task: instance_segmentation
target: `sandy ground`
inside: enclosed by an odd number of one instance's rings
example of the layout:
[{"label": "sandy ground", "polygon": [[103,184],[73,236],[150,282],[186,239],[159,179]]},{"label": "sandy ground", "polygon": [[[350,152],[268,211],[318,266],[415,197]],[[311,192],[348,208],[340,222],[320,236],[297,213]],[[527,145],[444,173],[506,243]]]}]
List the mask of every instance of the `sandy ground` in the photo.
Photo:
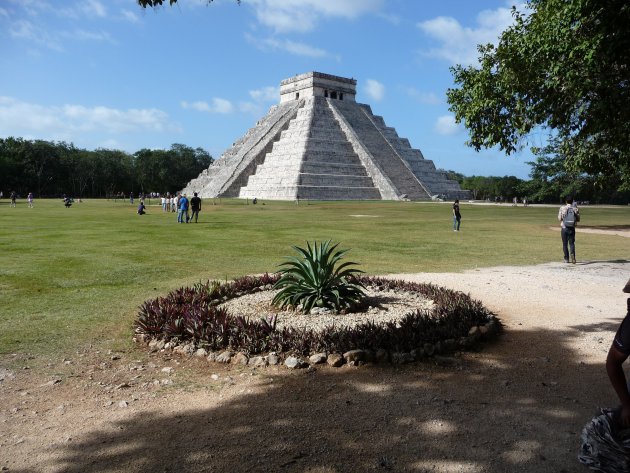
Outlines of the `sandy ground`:
[{"label": "sandy ground", "polygon": [[[140,351],[125,353],[79,353],[65,360],[52,360],[48,370],[55,376],[43,377],[38,370],[0,370],[0,470],[15,472],[361,472],[387,471],[438,472],[588,472],[576,459],[582,426],[602,407],[617,404],[605,374],[604,361],[615,330],[625,314],[626,300],[621,290],[630,275],[630,261],[583,261],[576,265],[553,263],[527,267],[494,267],[457,274],[413,274],[396,276],[409,280],[430,282],[465,292],[482,301],[501,318],[506,330],[499,340],[475,353],[466,353],[445,360],[398,366],[326,367],[295,372],[275,367],[257,369],[212,364],[196,359],[181,360],[158,354],[148,356]],[[0,359],[0,368],[9,361]]]}]

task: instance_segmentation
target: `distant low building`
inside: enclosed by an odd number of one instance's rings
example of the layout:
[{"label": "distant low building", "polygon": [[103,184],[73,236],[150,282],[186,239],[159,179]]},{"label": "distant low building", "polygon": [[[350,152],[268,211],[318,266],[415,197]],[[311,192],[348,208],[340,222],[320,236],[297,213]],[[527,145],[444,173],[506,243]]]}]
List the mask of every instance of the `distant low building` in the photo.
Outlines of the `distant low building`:
[{"label": "distant low building", "polygon": [[183,189],[184,193],[198,192],[201,197],[233,197],[278,200],[310,199],[316,200],[429,200],[436,195],[451,199],[471,199],[470,192],[461,189],[457,181],[450,180],[404,138],[400,138],[394,128],[386,126],[382,117],[373,115],[370,106],[355,102],[356,80],[311,71],[282,81],[280,89],[280,103],[272,107],[266,115],[206,170]]}]

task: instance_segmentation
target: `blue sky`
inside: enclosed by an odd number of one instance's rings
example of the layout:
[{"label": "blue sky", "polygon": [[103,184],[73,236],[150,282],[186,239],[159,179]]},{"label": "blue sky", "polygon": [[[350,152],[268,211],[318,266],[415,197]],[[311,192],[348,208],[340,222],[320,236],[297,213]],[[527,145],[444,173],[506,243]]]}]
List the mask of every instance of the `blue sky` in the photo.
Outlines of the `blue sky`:
[{"label": "blue sky", "polygon": [[511,22],[510,3],[503,0],[243,0],[239,6],[234,0],[180,0],[176,6],[144,10],[132,0],[0,0],[0,138],[9,136],[71,142],[84,149],[109,148],[134,152],[144,148],[169,148],[173,142],[206,149],[216,158],[279,101],[279,81],[300,73],[316,71],[357,79],[357,102],[370,104],[374,113],[381,116],[439,168],[454,170],[469,175],[512,175],[527,179],[532,156],[527,152],[508,157],[496,149],[477,152],[465,146],[467,131],[455,124],[445,99],[445,91],[453,85],[449,67],[455,64],[475,64],[477,43],[493,42]]}]

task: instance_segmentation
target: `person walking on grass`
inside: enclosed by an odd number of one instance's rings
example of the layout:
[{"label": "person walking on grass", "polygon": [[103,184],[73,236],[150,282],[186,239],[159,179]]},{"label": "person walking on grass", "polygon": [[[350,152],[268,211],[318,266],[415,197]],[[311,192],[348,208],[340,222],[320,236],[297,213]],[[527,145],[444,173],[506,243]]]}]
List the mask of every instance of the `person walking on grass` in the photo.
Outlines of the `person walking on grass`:
[{"label": "person walking on grass", "polygon": [[558,214],[558,219],[561,223],[561,235],[563,250],[564,262],[576,264],[575,239],[575,235],[577,223],[580,221],[580,216],[579,209],[573,205],[573,197],[566,197],[564,205],[560,207]]},{"label": "person walking on grass", "polygon": [[31,192],[29,192],[27,196],[28,207],[31,208],[33,208],[33,193]]},{"label": "person walking on grass", "polygon": [[12,191],[10,195],[11,202],[10,206],[12,207],[16,207],[16,203],[17,195],[15,191]]},{"label": "person walking on grass", "polygon": [[198,220],[198,216],[201,209],[201,198],[198,197],[198,193],[194,192],[193,196],[190,201],[191,213],[190,221],[194,220],[196,224]]},{"label": "person walking on grass", "polygon": [[452,210],[453,214],[453,231],[459,232],[460,228],[461,218],[459,199],[456,199],[454,203],[453,204]]}]

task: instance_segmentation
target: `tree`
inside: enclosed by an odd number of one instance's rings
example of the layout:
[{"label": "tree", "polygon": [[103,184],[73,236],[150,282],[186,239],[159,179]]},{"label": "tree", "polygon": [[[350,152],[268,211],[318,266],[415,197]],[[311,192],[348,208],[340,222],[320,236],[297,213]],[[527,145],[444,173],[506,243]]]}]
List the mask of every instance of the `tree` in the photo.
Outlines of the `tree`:
[{"label": "tree", "polygon": [[625,0],[528,0],[529,15],[513,9],[515,24],[503,32],[496,47],[489,45],[479,46],[479,67],[457,65],[451,69],[456,87],[447,91],[447,99],[458,123],[464,122],[470,134],[468,145],[477,150],[497,146],[509,155],[523,147],[531,133],[542,128],[557,139],[549,142],[556,145],[554,152],[563,159],[563,165],[568,172],[584,173],[602,182],[620,175],[621,188],[630,189],[630,4]]}]

